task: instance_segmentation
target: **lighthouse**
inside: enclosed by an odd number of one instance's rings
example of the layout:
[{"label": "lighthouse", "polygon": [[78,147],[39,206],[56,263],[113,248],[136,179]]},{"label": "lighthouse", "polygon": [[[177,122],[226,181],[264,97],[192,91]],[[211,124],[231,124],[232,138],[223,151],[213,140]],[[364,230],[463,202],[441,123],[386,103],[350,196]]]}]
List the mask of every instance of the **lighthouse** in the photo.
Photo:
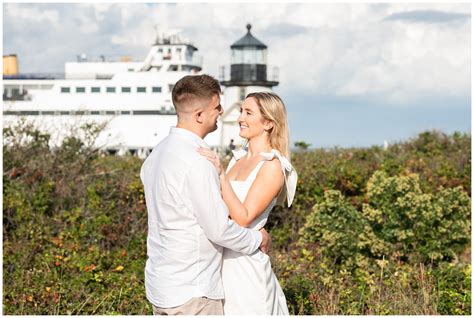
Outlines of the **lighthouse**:
[{"label": "lighthouse", "polygon": [[237,119],[240,113],[240,106],[246,95],[253,92],[271,91],[273,87],[278,85],[278,68],[272,68],[273,77],[270,81],[267,76],[267,46],[259,40],[253,36],[251,32],[252,26],[247,24],[247,33],[241,38],[230,46],[231,52],[230,79],[225,79],[225,67],[221,67],[220,83],[223,87],[223,93],[222,104],[224,107],[224,112],[221,117],[220,142],[220,146],[223,148],[227,147],[233,138],[234,144],[239,145],[243,140],[239,136],[239,127]]}]

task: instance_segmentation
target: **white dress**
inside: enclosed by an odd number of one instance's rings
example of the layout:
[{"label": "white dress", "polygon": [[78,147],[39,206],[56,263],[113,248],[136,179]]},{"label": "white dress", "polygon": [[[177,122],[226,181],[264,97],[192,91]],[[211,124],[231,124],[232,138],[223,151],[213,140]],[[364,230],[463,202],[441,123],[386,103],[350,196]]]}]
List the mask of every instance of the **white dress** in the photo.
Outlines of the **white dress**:
[{"label": "white dress", "polygon": [[[263,315],[289,315],[288,309],[285,296],[275,275],[273,272],[269,256],[258,250],[250,255],[244,254],[225,248],[223,254],[222,277],[225,297],[224,304],[224,315],[248,315],[252,314]],[[265,160],[261,160],[245,181],[231,181],[231,185],[238,198],[243,202],[259,170],[265,162]],[[275,197],[265,211],[248,227],[254,229],[259,230],[265,225],[270,212],[276,203]],[[234,151],[234,157],[230,163],[227,171],[247,152]],[[272,151],[272,153],[261,153],[266,155],[266,160],[271,160],[275,154],[280,158],[282,156]],[[288,177],[284,179],[288,182]],[[292,187],[296,187],[296,182]]]}]

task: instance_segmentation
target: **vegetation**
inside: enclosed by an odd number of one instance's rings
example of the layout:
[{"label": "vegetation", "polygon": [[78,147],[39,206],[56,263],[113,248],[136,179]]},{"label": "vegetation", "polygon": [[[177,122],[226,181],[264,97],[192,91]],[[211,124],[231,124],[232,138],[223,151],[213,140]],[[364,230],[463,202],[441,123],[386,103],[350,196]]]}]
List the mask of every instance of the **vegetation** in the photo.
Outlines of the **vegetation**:
[{"label": "vegetation", "polygon": [[[272,212],[267,228],[273,237],[272,265],[286,295],[291,314],[425,314],[471,315],[470,223],[471,169],[471,137],[458,133],[448,135],[434,131],[427,131],[408,141],[395,144],[388,148],[309,150],[302,148],[293,155],[293,162],[299,174],[297,193],[291,209],[278,207]],[[152,314],[151,307],[145,297],[143,269],[145,265],[147,217],[142,185],[139,176],[142,160],[131,156],[119,157],[102,155],[91,146],[100,128],[92,125],[85,126],[65,139],[60,148],[50,148],[48,136],[25,124],[4,129],[3,170],[3,314]]]}]

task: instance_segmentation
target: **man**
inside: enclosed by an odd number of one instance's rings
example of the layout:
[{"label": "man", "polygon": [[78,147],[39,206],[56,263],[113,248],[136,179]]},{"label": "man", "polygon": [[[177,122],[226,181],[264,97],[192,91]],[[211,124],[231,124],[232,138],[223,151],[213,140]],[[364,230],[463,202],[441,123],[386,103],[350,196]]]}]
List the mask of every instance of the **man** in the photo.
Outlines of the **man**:
[{"label": "man", "polygon": [[217,81],[208,75],[186,76],[176,83],[172,92],[172,99],[178,118],[177,126],[171,128],[170,134],[157,145],[143,164],[140,175],[144,186],[148,215],[147,260],[145,270],[145,283],[147,299],[152,303],[154,314],[223,315],[223,289],[221,279],[221,266],[223,246],[239,252],[250,254],[254,252],[260,247],[265,253],[268,248],[269,237],[265,230],[257,231],[246,229],[239,226],[228,217],[228,210],[221,196],[219,178],[214,166],[197,152],[198,147],[210,147],[202,140],[207,134],[217,129],[217,121],[223,110],[220,104],[220,87]]}]

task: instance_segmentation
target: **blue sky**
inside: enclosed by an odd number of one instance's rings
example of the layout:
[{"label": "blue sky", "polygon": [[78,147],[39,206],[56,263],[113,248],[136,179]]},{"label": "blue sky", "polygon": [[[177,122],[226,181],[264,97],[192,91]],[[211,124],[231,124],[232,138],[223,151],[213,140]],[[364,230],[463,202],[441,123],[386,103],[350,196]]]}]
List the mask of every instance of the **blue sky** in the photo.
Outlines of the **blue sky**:
[{"label": "blue sky", "polygon": [[251,22],[253,35],[268,45],[269,68],[278,66],[280,85],[274,89],[285,102],[288,110],[292,141],[303,140],[317,147],[382,145],[385,140],[392,142],[408,139],[427,129],[436,129],[449,133],[456,131],[471,132],[471,10],[469,4],[313,4],[270,3],[256,4],[197,4],[189,3],[167,4],[10,4],[3,4],[3,54],[18,54],[21,72],[64,72],[64,62],[74,60],[79,53],[119,57],[125,55],[143,59],[155,37],[155,28],[161,32],[178,32],[196,45],[204,59],[204,71],[217,77],[221,65],[230,65],[230,45],[246,33],[245,25]]}]

